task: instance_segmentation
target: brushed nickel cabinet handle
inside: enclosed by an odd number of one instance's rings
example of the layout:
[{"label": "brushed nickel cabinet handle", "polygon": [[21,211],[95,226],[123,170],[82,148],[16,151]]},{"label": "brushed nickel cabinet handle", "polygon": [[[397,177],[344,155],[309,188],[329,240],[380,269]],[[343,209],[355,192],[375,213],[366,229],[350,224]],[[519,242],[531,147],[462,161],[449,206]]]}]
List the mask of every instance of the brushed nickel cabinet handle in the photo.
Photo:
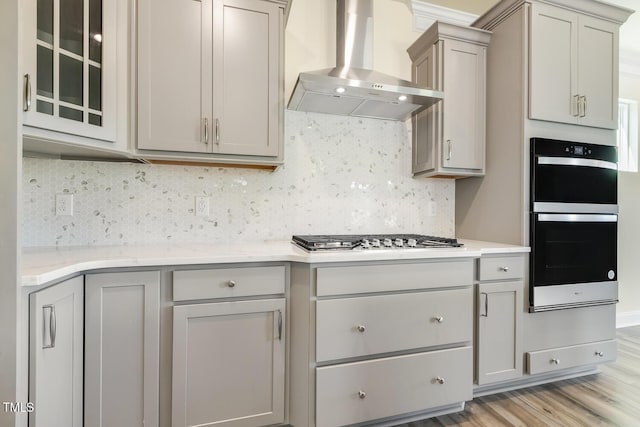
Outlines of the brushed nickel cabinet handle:
[{"label": "brushed nickel cabinet handle", "polygon": [[366,330],[366,326],[362,325],[358,325],[356,328],[358,332],[364,333]]},{"label": "brushed nickel cabinet handle", "polygon": [[576,95],[573,96],[572,109],[572,114],[574,117],[578,117],[580,114],[580,96],[576,94]]},{"label": "brushed nickel cabinet handle", "polygon": [[[56,336],[57,330],[56,326],[56,322],[55,305],[42,305],[43,313],[43,349],[51,348],[55,347]],[[46,327],[47,313],[46,313],[48,309],[48,313],[49,327]],[[49,344],[45,344],[46,340],[45,339],[47,335],[48,333]]]},{"label": "brushed nickel cabinet handle", "polygon": [[509,267],[507,266],[502,266],[498,268],[500,269],[499,270],[503,272],[507,272],[509,271]]},{"label": "brushed nickel cabinet handle", "polygon": [[361,399],[365,399],[366,397],[366,392],[365,392],[361,390],[359,391],[358,392],[358,397]]},{"label": "brushed nickel cabinet handle", "polygon": [[444,321],[444,317],[442,316],[437,316],[433,317],[433,320],[438,323],[443,323]]},{"label": "brushed nickel cabinet handle", "polygon": [[31,95],[32,97],[31,88],[31,79],[29,74],[25,74],[24,77],[24,82],[23,105],[23,111],[26,112],[30,110],[31,104]]},{"label": "brushed nickel cabinet handle", "polygon": [[278,340],[281,340],[282,338],[282,324],[283,320],[282,315],[282,311],[280,310],[278,310]]},{"label": "brushed nickel cabinet handle", "polygon": [[206,118],[203,119],[204,123],[204,135],[203,140],[204,138],[204,143],[208,145],[209,141],[209,128],[208,119]]},{"label": "brushed nickel cabinet handle", "polygon": [[451,139],[447,139],[446,141],[448,144],[448,152],[446,160],[451,160],[452,156],[452,143]]},{"label": "brushed nickel cabinet handle", "polygon": [[220,127],[219,120],[217,117],[215,120],[215,141],[216,145],[219,145],[220,143]]},{"label": "brushed nickel cabinet handle", "polygon": [[557,358],[552,358],[550,361],[551,364],[559,365],[560,364],[560,360]]},{"label": "brushed nickel cabinet handle", "polygon": [[485,298],[485,305],[484,303],[485,312],[484,314],[480,314],[480,317],[488,317],[488,294],[484,292],[482,292],[480,293],[481,297],[483,294]]},{"label": "brushed nickel cabinet handle", "polygon": [[435,382],[441,385],[445,384],[445,379],[443,377],[439,377],[439,376],[434,379]]},{"label": "brushed nickel cabinet handle", "polygon": [[236,282],[234,280],[230,280],[227,282],[227,286],[230,288],[232,288],[236,286]]},{"label": "brushed nickel cabinet handle", "polygon": [[583,96],[583,113],[582,117],[586,116],[587,114],[587,100],[586,96]]},{"label": "brushed nickel cabinet handle", "polygon": [[604,357],[604,353],[600,351],[596,351],[595,354],[595,355],[600,357]]}]

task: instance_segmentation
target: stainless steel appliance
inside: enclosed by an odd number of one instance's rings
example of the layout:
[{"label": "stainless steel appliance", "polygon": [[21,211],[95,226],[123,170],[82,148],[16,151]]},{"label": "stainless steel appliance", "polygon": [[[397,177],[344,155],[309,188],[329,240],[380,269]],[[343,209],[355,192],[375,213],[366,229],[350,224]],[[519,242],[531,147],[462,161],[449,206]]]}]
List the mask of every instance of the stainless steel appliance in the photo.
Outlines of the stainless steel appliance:
[{"label": "stainless steel appliance", "polygon": [[373,60],[373,0],[337,0],[336,35],[336,67],[332,68],[300,73],[289,102],[288,109],[301,111],[392,120],[406,120],[411,114],[422,110],[440,101],[444,97],[442,92],[420,87],[414,83],[372,70]]},{"label": "stainless steel appliance", "polygon": [[615,303],[618,299],[617,282],[617,155],[615,147],[538,138],[531,138],[530,282],[530,312]]},{"label": "stainless steel appliance", "polygon": [[365,250],[388,249],[405,249],[449,247],[461,247],[463,245],[453,238],[448,238],[414,234],[378,234],[374,235],[294,235],[291,242],[308,251],[343,250],[349,250],[360,249]]}]

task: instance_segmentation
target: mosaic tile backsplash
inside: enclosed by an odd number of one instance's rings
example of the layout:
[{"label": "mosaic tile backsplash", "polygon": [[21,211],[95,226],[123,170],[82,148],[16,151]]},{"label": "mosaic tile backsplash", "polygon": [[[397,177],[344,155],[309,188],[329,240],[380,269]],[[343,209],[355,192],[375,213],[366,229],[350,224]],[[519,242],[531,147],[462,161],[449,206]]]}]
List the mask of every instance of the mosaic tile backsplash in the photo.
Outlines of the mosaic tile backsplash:
[{"label": "mosaic tile backsplash", "polygon": [[[421,233],[452,237],[454,233],[454,181],[443,179],[415,179],[411,177],[410,125],[406,123],[286,111],[285,117],[285,165],[274,172],[238,168],[198,167],[74,161],[25,158],[23,165],[23,246],[57,246],[139,244],[170,242],[221,243],[235,241],[285,240],[294,234],[383,233]],[[68,192],[74,195],[74,216],[55,216],[55,194]],[[195,196],[210,196],[210,215],[205,217],[195,215]]]}]

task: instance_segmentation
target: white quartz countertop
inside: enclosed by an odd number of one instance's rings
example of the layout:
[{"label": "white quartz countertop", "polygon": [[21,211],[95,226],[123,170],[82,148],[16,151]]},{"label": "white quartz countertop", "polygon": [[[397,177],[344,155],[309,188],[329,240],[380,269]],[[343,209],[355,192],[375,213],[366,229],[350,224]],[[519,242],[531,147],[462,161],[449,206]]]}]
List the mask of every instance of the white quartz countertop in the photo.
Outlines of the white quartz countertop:
[{"label": "white quartz countertop", "polygon": [[459,239],[465,245],[460,248],[342,250],[312,253],[307,252],[286,241],[270,241],[230,244],[178,244],[123,246],[113,246],[24,248],[22,254],[22,286],[37,286],[52,282],[76,274],[86,273],[97,269],[159,266],[282,261],[287,262],[320,263],[401,260],[441,258],[474,257],[491,254],[528,253],[530,248],[505,244]]}]

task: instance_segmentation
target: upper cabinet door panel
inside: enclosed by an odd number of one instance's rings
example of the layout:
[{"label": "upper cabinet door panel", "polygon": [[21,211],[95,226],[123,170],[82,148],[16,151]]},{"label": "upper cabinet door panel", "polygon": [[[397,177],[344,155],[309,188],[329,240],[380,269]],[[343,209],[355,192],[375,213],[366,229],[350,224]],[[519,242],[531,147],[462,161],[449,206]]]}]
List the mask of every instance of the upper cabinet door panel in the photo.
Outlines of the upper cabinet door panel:
[{"label": "upper cabinet door panel", "polygon": [[443,166],[450,168],[483,169],[484,161],[484,114],[478,113],[484,111],[485,93],[485,47],[451,40],[446,40],[444,50],[444,67],[447,71],[444,75],[443,89],[447,95],[442,102],[444,107],[443,146]]},{"label": "upper cabinet door panel", "polygon": [[[202,65],[211,59],[210,33],[206,35],[210,28],[211,1],[139,0],[138,5],[138,148],[143,149],[195,152],[211,151],[205,137],[211,138],[211,123],[205,121],[205,117],[211,117],[210,96],[210,76],[202,76],[209,68]],[[209,90],[204,90],[208,84]]]},{"label": "upper cabinet door panel", "polygon": [[617,70],[618,58],[618,25],[609,22],[581,15],[579,29],[579,46],[578,55],[580,75],[578,93],[584,96],[585,105],[580,122],[585,125],[613,129],[617,128],[618,114],[618,74]]},{"label": "upper cabinet door panel", "polygon": [[536,3],[531,7],[530,60],[530,118],[564,123],[613,129],[617,127],[618,68],[618,24],[560,8]]},{"label": "upper cabinet door panel", "polygon": [[577,93],[577,58],[578,18],[576,14],[565,10],[536,3],[532,7],[531,12],[532,16],[530,34],[530,118],[535,119],[569,123],[577,123],[577,114],[574,97]]},{"label": "upper cabinet door panel", "polygon": [[276,156],[278,152],[279,122],[279,79],[281,8],[276,4],[262,1],[248,0],[226,0],[214,2],[213,21],[214,56],[213,65],[215,139],[220,153],[230,154]]},{"label": "upper cabinet door panel", "polygon": [[23,53],[24,93],[23,108],[25,125],[32,127],[112,142],[116,140],[117,63],[116,56],[117,34],[117,2],[97,0],[29,0],[24,3],[24,49]]}]

